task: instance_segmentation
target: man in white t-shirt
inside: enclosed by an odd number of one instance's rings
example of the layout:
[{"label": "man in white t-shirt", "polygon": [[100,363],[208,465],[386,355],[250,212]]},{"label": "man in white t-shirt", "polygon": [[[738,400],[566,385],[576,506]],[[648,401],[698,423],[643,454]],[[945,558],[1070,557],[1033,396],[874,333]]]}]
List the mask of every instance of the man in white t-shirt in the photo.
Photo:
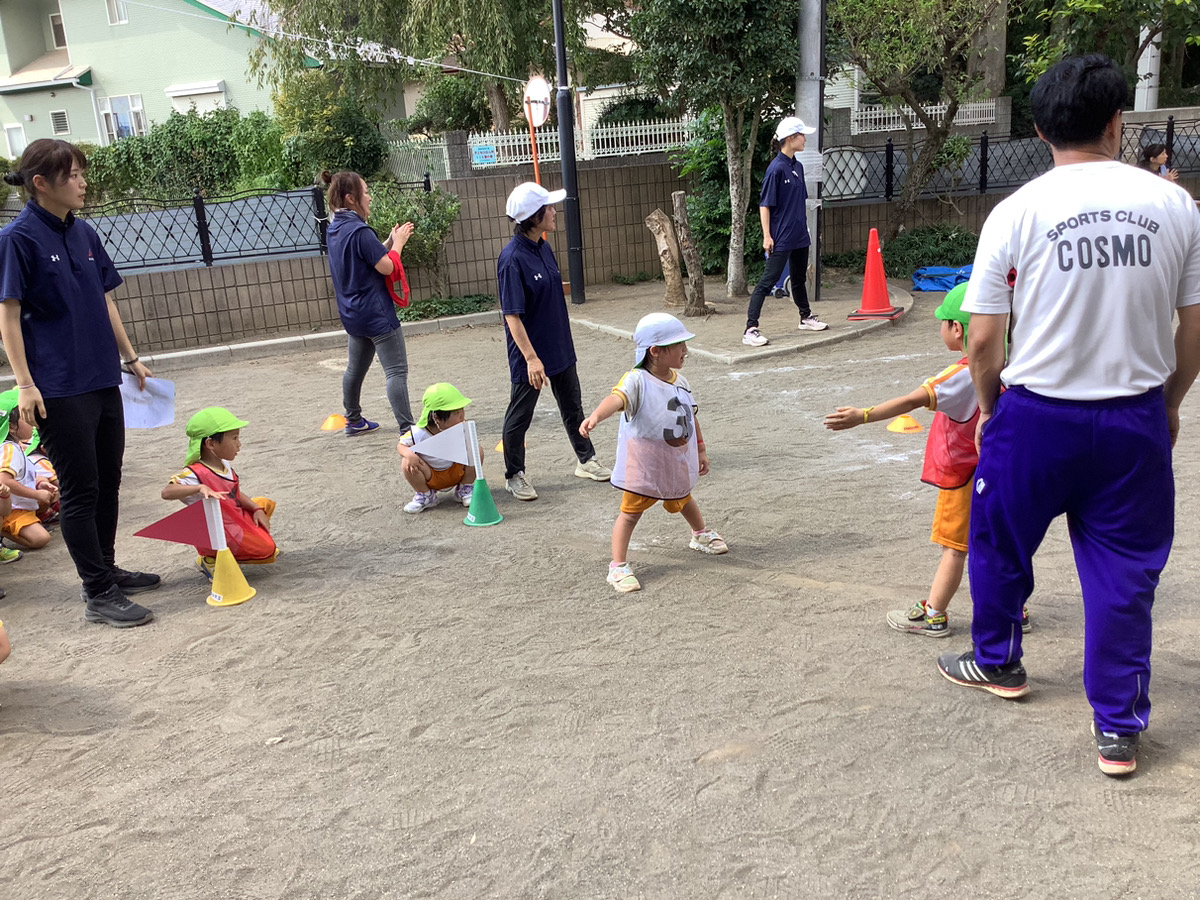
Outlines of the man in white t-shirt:
[{"label": "man in white t-shirt", "polygon": [[1084,685],[1091,705],[1101,771],[1113,776],[1134,772],[1139,735],[1148,726],[1152,603],[1174,536],[1174,496],[1171,449],[1179,428],[1179,406],[1200,369],[1200,213],[1185,190],[1151,173],[1117,162],[1128,85],[1119,68],[1105,56],[1094,55],[1063,60],[1038,81],[1030,98],[1038,134],[1051,145],[1056,167],[999,204],[984,225],[963,310],[971,311],[969,361],[980,404],[980,461],[975,478],[968,556],[974,610],[972,651],[941,656],[938,667],[948,680],[1011,698],[1030,691],[1021,659],[1021,611],[1033,588],[1032,558],[1054,517],[1066,513],[1085,607]]}]

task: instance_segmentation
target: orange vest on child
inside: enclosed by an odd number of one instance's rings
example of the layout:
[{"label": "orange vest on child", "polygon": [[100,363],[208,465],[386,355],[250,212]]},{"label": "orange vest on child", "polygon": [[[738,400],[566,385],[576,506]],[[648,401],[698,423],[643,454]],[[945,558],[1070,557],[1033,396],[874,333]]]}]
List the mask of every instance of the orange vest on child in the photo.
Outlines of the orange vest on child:
[{"label": "orange vest on child", "polygon": [[[187,467],[202,484],[217,492],[229,492],[220,501],[227,545],[237,561],[266,560],[276,554],[276,545],[269,532],[255,523],[251,512],[241,507],[236,499],[240,494],[240,479],[231,468],[232,479],[218,475],[201,462]],[[196,546],[197,551],[201,556],[214,557],[217,552],[211,548]]]},{"label": "orange vest on child", "polygon": [[[975,433],[980,411],[977,406],[974,413],[966,422],[955,421],[941,411],[936,412],[928,435],[921,481],[943,489],[958,489],[969,483],[978,464],[979,456],[975,443]],[[959,365],[967,365],[967,359],[963,358]]]}]

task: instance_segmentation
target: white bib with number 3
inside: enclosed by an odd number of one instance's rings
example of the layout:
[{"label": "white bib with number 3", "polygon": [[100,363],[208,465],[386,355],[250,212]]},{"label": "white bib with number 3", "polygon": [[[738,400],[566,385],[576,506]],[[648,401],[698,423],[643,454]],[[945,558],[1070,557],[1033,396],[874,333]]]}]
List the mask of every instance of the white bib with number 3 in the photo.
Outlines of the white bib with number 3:
[{"label": "white bib with number 3", "polygon": [[633,369],[618,386],[630,402],[620,421],[617,450],[612,479],[614,485],[636,494],[659,499],[681,499],[689,494],[698,480],[698,455],[693,398],[687,381],[677,373],[675,383],[669,384],[640,369]]}]

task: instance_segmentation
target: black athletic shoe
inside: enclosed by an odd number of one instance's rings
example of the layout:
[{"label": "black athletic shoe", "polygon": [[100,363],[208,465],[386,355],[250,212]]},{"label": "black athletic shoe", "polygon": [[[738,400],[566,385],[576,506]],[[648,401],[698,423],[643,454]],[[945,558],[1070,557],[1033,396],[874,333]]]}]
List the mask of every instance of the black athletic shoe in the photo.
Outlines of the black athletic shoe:
[{"label": "black athletic shoe", "polygon": [[161,579],[159,575],[147,573],[128,571],[115,566],[112,569],[116,586],[125,594],[135,594],[155,590],[161,586]]},{"label": "black athletic shoe", "polygon": [[1136,756],[1140,740],[1140,733],[1124,735],[1100,731],[1093,720],[1091,730],[1096,740],[1098,752],[1098,765],[1101,771],[1110,776],[1121,776],[1130,774],[1136,770]]},{"label": "black athletic shoe", "polygon": [[938,660],[938,668],[945,678],[954,683],[965,686],[979,688],[1005,698],[1016,698],[1026,695],[1029,691],[1026,672],[1020,661],[1000,666],[981,664],[976,662],[974,649],[959,655],[952,653],[942,654]]},{"label": "black athletic shoe", "polygon": [[84,613],[86,621],[107,624],[113,627],[122,628],[139,626],[149,623],[153,618],[153,613],[148,609],[130,601],[122,592],[120,588],[115,585],[96,597],[88,597],[86,593],[87,605]]}]

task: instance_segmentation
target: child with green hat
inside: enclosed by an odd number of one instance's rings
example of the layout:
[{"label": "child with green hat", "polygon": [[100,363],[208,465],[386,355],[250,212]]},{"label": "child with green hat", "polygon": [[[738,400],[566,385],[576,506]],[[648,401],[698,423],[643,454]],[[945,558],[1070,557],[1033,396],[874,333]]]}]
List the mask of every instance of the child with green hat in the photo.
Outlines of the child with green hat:
[{"label": "child with green hat", "polygon": [[[455,500],[466,507],[470,506],[476,474],[475,468],[450,460],[418,454],[413,448],[421,442],[465,421],[465,408],[472,402],[450,383],[436,383],[427,388],[422,398],[423,410],[414,427],[402,435],[396,449],[402,458],[402,471],[405,478],[415,491],[414,497],[404,508],[405,513],[418,513],[438,505],[438,491],[453,488]],[[483,452],[480,447],[479,457],[482,462]]]},{"label": "child with green hat", "polygon": [[[4,499],[7,506],[0,529],[3,537],[25,549],[40,549],[49,542],[51,536],[39,518],[39,508],[47,508],[58,501],[58,491],[43,478],[39,478],[39,470],[26,456],[21,444],[32,439],[34,427],[21,416],[18,406],[18,390],[12,389],[0,394],[0,440],[4,441],[0,449],[0,484],[9,496]],[[10,562],[17,558],[10,552],[0,556],[0,561]]]},{"label": "child with green hat", "polygon": [[[909,610],[893,610],[887,613],[887,625],[902,632],[938,638],[950,635],[946,610],[962,581],[967,554],[973,476],[979,459],[975,438],[979,407],[966,356],[910,393],[867,408],[839,407],[825,418],[826,429],[845,430],[870,422],[881,422],[922,407],[936,411],[927,441],[922,480],[940,488],[930,540],[944,549],[927,601],[915,603]],[[941,323],[941,338],[948,350],[965,355],[970,314],[961,309],[968,285],[964,282],[949,292],[934,314]],[[1023,632],[1031,630],[1027,612],[1022,623]]]},{"label": "child with green hat", "polygon": [[[235,559],[244,563],[271,563],[277,558],[278,550],[270,532],[270,522],[277,503],[265,497],[250,497],[241,490],[239,477],[230,464],[240,450],[240,429],[248,424],[223,407],[209,407],[195,414],[187,423],[186,431],[189,441],[186,468],[172,478],[160,495],[166,500],[179,500],[189,505],[203,498],[220,499],[227,544]],[[197,546],[197,565],[211,579],[216,553],[213,548]]]}]

